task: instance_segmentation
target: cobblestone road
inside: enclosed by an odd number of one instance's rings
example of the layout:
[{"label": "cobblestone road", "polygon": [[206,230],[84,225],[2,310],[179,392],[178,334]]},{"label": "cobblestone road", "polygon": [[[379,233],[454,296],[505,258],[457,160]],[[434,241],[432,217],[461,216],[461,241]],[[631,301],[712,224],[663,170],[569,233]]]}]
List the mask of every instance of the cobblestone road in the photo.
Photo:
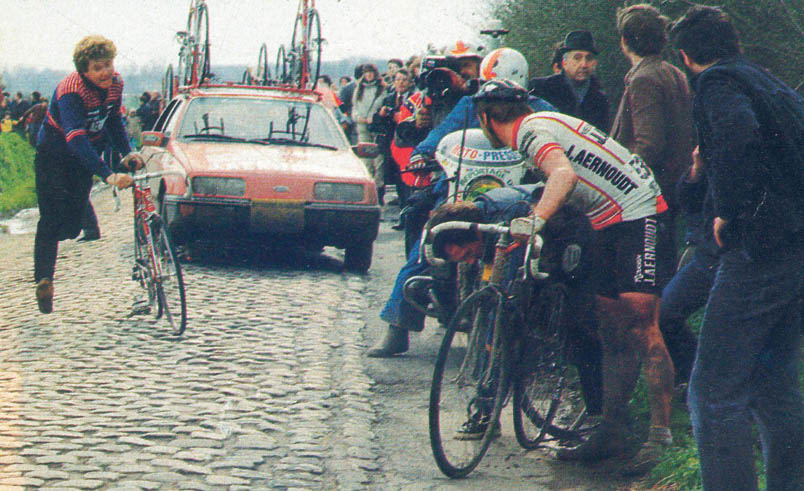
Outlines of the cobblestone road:
[{"label": "cobblestone road", "polygon": [[33,235],[2,237],[0,344],[0,488],[150,489],[361,488],[371,484],[373,472],[379,469],[377,443],[371,429],[377,415],[369,402],[371,384],[359,362],[364,348],[358,338],[363,321],[365,278],[325,267],[309,269],[269,265],[243,267],[235,263],[187,264],[184,269],[189,314],[187,331],[180,340],[169,335],[169,328],[147,315],[131,315],[132,299],[141,292],[130,278],[132,240],[129,192],[123,194],[123,210],[114,214],[107,190],[94,197],[104,238],[92,243],[61,242],[55,282],[55,313],[45,316],[36,311],[31,278]]}]

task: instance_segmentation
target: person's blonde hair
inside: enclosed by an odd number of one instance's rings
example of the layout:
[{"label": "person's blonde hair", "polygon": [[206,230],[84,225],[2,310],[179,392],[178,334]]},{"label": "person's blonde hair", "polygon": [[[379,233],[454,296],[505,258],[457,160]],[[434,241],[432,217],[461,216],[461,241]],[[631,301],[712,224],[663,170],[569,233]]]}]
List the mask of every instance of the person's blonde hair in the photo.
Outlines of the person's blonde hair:
[{"label": "person's blonde hair", "polygon": [[76,70],[80,73],[85,73],[88,69],[90,60],[99,60],[114,59],[116,55],[116,47],[112,41],[100,35],[91,35],[84,38],[78,42],[74,50],[73,59]]}]

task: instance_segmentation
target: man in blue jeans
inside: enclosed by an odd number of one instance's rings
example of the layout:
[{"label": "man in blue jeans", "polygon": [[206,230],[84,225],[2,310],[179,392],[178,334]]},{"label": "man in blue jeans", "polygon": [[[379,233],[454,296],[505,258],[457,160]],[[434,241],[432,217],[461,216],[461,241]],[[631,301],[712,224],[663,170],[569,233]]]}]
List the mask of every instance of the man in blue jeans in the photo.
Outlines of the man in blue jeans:
[{"label": "man in blue jeans", "polygon": [[674,25],[670,33],[686,68],[693,74],[694,114],[709,191],[707,218],[713,218],[713,235],[723,252],[705,312],[688,397],[694,433],[698,445],[704,490],[754,490],[758,487],[754,464],[752,424],[756,422],[761,442],[769,490],[804,490],[804,414],[798,372],[801,337],[802,293],[804,289],[804,204],[800,193],[804,183],[802,172],[802,143],[801,116],[804,112],[804,101],[787,86],[741,56],[739,37],[728,16],[716,7],[693,6]]},{"label": "man in blue jeans", "polygon": [[676,186],[678,209],[685,214],[687,221],[686,243],[694,250],[690,260],[680,268],[662,292],[659,319],[660,328],[675,369],[675,385],[686,384],[689,380],[696,353],[697,339],[685,322],[689,317],[705,305],[710,291],[712,287],[719,262],[719,248],[712,233],[712,220],[705,217],[703,211],[708,187],[702,159],[697,148],[693,152],[693,163],[682,176]]}]

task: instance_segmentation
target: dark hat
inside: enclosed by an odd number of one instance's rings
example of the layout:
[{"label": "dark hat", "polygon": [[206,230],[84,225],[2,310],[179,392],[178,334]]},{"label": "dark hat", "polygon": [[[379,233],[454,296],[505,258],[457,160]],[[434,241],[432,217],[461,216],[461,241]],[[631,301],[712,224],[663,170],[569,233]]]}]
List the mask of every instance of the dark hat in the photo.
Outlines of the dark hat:
[{"label": "dark hat", "polygon": [[595,45],[594,39],[592,35],[589,31],[580,31],[573,31],[567,34],[561,47],[564,52],[574,51],[578,50],[591,52],[596,55],[599,53]]},{"label": "dark hat", "polygon": [[148,102],[151,100],[151,97],[149,93],[144,91],[140,98],[140,101],[147,103]]}]

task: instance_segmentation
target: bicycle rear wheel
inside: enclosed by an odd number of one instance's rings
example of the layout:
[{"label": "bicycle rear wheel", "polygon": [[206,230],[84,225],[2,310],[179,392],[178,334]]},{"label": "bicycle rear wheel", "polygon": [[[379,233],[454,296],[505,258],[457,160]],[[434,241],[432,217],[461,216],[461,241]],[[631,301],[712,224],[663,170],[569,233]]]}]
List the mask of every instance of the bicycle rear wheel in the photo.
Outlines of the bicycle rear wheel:
[{"label": "bicycle rear wheel", "polygon": [[535,448],[548,434],[561,439],[578,439],[576,425],[586,411],[575,369],[568,364],[567,360],[565,307],[567,299],[567,292],[562,285],[553,285],[544,289],[539,295],[536,318],[532,320],[521,343],[520,360],[514,382],[514,427],[518,442],[525,448]]},{"label": "bicycle rear wheel", "polygon": [[[499,415],[508,390],[505,351],[495,332],[499,334],[499,322],[500,303],[495,288],[487,287],[471,295],[461,304],[450,322],[442,342],[435,367],[431,389],[429,411],[429,429],[431,446],[438,467],[447,477],[456,478],[466,476],[477,466],[488,449],[491,442],[499,433]],[[472,330],[467,334],[460,332],[468,324]]]},{"label": "bicycle rear wheel", "polygon": [[147,233],[144,222],[139,217],[135,217],[135,224],[134,231],[135,239],[134,243],[135,253],[134,263],[132,277],[146,292],[149,312],[156,314],[157,293],[153,278],[152,265],[148,250],[148,244]]},{"label": "bicycle rear wheel", "polygon": [[185,330],[187,313],[185,292],[181,268],[168,237],[167,231],[160,217],[154,216],[151,223],[154,236],[154,252],[155,258],[159,265],[160,274],[156,281],[156,290],[159,301],[158,315],[166,318],[172,329],[173,335],[181,335]]}]

